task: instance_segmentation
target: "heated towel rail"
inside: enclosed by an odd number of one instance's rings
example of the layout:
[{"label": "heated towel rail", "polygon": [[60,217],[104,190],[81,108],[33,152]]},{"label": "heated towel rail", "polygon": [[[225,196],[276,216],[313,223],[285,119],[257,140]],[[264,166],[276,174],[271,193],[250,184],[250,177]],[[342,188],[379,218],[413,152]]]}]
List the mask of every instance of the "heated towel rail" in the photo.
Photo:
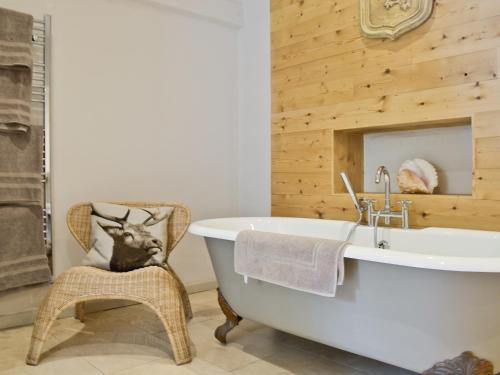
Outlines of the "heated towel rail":
[{"label": "heated towel rail", "polygon": [[42,182],[44,191],[43,198],[43,231],[47,254],[50,256],[52,252],[52,247],[51,184],[50,123],[50,78],[51,56],[51,15],[45,15],[41,20],[35,19],[33,25],[33,65],[32,88],[32,119],[33,125],[43,126],[43,151],[42,158],[43,162],[42,173]]}]

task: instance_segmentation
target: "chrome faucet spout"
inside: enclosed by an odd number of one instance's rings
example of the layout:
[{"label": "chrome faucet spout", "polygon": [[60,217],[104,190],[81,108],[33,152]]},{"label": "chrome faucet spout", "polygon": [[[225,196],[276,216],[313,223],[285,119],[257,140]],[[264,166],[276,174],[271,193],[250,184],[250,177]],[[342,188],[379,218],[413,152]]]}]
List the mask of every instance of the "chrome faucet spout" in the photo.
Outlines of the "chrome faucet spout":
[{"label": "chrome faucet spout", "polygon": [[[381,181],[382,174],[384,177],[384,186],[385,194],[384,207],[383,212],[386,213],[390,214],[391,210],[390,201],[390,178],[389,173],[385,166],[380,166],[377,170],[375,178],[375,183],[379,184]],[[385,224],[390,224],[390,217],[385,216],[384,219]]]},{"label": "chrome faucet spout", "polygon": [[[391,224],[391,219],[394,218],[401,220],[401,226],[404,230],[409,228],[409,206],[411,202],[406,200],[398,201],[401,206],[401,211],[395,211],[391,210],[390,191],[390,176],[388,171],[385,166],[380,166],[377,170],[375,177],[375,183],[379,184],[382,180],[382,175],[384,179],[385,196],[384,209],[376,209],[375,206],[376,200],[372,199],[363,199],[359,202],[354,193],[352,193],[351,198],[357,207],[362,201],[362,211],[360,211],[360,215],[366,210],[367,222],[370,227],[375,227],[374,236],[375,246],[378,247],[377,238],[377,230],[379,218],[384,218],[384,222],[387,226]],[[346,186],[347,190],[351,193],[352,189],[347,177],[343,172],[342,177]],[[385,246],[388,245],[384,243],[381,245]]]},{"label": "chrome faucet spout", "polygon": [[390,189],[391,191],[390,182],[390,176],[388,171],[385,166],[380,166],[377,170],[375,178],[375,183],[379,184],[381,181],[382,174],[384,177],[384,188],[385,192],[384,211],[389,212],[390,212]]},{"label": "chrome faucet spout", "polygon": [[375,182],[379,184],[384,176],[385,194],[385,201],[384,208],[379,210],[375,209],[376,200],[372,199],[358,198],[346,172],[341,172],[340,175],[347,191],[358,213],[358,220],[350,230],[347,236],[347,240],[349,240],[358,226],[363,219],[363,215],[366,211],[367,224],[371,227],[375,227],[374,235],[375,247],[380,245],[387,248],[388,244],[384,241],[379,244],[377,240],[377,230],[379,219],[383,217],[385,224],[389,225],[393,217],[401,220],[401,226],[404,230],[409,228],[409,209],[410,201],[403,200],[399,202],[401,209],[400,211],[392,211],[390,203],[390,176],[388,171],[384,166],[380,166],[377,170],[375,178]]}]

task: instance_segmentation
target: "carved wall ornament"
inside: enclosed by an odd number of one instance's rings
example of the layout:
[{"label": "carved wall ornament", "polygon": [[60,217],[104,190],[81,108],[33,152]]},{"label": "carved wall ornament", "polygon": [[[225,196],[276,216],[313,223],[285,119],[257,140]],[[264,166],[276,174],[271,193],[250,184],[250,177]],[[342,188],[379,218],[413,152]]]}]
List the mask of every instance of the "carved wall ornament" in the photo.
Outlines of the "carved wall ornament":
[{"label": "carved wall ornament", "polygon": [[364,35],[369,38],[385,38],[396,39],[403,34],[416,28],[428,20],[432,13],[434,4],[434,0],[360,0],[360,16],[361,30]]},{"label": "carved wall ornament", "polygon": [[385,8],[389,10],[391,8],[396,5],[400,5],[401,10],[406,11],[410,9],[411,7],[411,0],[386,0],[384,6]]}]

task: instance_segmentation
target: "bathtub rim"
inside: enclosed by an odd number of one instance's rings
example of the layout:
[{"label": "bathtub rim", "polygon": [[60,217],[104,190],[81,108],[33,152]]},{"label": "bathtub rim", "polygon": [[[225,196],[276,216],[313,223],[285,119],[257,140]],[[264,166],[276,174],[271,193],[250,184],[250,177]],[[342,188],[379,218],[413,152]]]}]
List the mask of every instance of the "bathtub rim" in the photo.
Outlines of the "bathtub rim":
[{"label": "bathtub rim", "polygon": [[[461,272],[500,273],[500,257],[467,257],[434,255],[385,249],[378,249],[369,247],[354,245],[347,245],[345,253],[345,257],[351,259],[390,264],[400,266],[446,271]],[[237,230],[216,228],[217,222],[222,220],[226,222],[231,220],[238,221],[283,221],[298,222],[303,221],[323,223],[327,222],[346,223],[353,223],[348,221],[281,217],[226,217],[222,218],[205,219],[193,222],[188,229],[189,233],[197,236],[221,239],[234,242],[239,231]],[[446,230],[459,231],[469,231],[467,230],[448,228],[438,228],[430,227],[421,229],[411,229],[409,230],[430,231],[442,231]],[[472,232],[479,232],[475,230]]]}]

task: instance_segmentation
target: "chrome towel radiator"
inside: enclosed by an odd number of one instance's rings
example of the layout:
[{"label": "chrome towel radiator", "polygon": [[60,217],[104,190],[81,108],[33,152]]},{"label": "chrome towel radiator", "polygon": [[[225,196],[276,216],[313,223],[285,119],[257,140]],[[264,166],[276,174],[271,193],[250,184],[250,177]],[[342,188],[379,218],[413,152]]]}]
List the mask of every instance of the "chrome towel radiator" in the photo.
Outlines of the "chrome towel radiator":
[{"label": "chrome towel radiator", "polygon": [[50,257],[52,250],[51,191],[51,180],[50,175],[51,171],[50,134],[50,90],[51,44],[51,15],[45,15],[41,20],[35,19],[33,23],[33,64],[32,87],[32,119],[33,125],[43,126],[43,150],[42,159],[43,163],[41,181],[43,185],[43,232],[47,253]]}]

